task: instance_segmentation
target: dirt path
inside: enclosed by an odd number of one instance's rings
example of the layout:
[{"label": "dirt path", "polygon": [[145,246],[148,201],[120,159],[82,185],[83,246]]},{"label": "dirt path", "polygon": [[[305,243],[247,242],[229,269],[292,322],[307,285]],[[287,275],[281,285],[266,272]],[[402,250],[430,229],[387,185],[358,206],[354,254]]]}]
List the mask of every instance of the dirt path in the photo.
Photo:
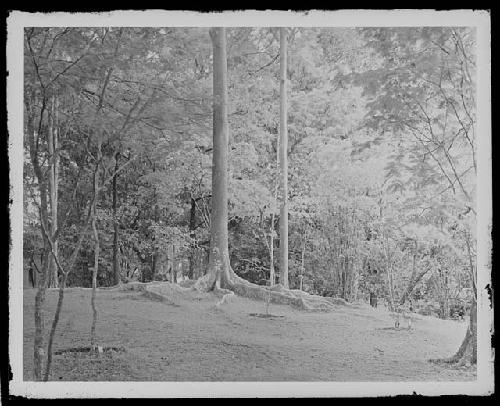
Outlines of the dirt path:
[{"label": "dirt path", "polygon": [[[213,295],[190,292],[171,295],[170,303],[153,300],[136,291],[98,291],[97,304],[100,314],[97,326],[98,341],[101,346],[124,347],[125,352],[97,355],[81,354],[55,355],[52,380],[185,381],[462,381],[475,379],[475,370],[440,366],[427,362],[429,358],[450,357],[460,344],[467,324],[420,316],[413,319],[413,330],[393,330],[393,320],[381,309],[373,309],[368,306],[347,307],[341,306],[333,313],[311,313],[295,310],[287,306],[271,305],[271,314],[282,317],[264,318],[250,315],[265,313],[265,303],[234,297],[220,307],[214,306],[218,299]],[[68,289],[54,347],[58,349],[89,345],[89,332],[91,320],[90,289]],[[24,296],[24,380],[32,379],[33,318],[34,290],[26,290]],[[50,290],[47,295],[47,314],[51,317],[55,308],[57,292]]]}]

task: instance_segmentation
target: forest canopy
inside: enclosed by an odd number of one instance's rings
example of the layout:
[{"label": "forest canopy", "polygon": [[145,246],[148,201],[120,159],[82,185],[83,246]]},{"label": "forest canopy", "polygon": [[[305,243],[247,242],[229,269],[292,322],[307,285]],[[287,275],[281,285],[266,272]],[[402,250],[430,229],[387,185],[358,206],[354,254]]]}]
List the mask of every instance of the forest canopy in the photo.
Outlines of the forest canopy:
[{"label": "forest canopy", "polygon": [[[444,318],[453,316],[457,303],[468,304],[475,294],[476,216],[476,91],[475,30],[471,28],[289,28],[287,65],[288,133],[288,274],[286,285],[316,295],[341,298],[351,303],[377,295],[394,304],[411,300],[426,311]],[[211,40],[205,28],[36,27],[24,29],[24,271],[31,285],[39,286],[44,267],[49,268],[47,286],[58,287],[63,279],[68,286],[109,286],[132,280],[196,280],[207,272],[210,236],[212,186],[212,89],[213,57]],[[269,283],[271,269],[276,270],[276,282],[285,285],[275,249],[279,249],[280,188],[278,163],[280,115],[280,51],[279,28],[227,28],[228,122],[228,234],[230,266],[238,276],[259,285]],[[50,250],[57,251],[60,264],[56,264]]]}]

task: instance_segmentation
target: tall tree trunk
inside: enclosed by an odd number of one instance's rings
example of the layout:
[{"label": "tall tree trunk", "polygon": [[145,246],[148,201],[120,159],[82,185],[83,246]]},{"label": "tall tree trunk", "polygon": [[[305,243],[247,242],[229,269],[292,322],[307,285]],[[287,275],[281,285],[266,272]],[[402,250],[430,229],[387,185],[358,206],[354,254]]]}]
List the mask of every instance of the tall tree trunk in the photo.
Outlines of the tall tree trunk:
[{"label": "tall tree trunk", "polygon": [[96,301],[96,294],[100,247],[97,225],[97,199],[99,180],[99,172],[98,168],[101,161],[101,143],[98,141],[96,170],[94,174],[93,187],[93,192],[95,197],[92,203],[92,226],[94,242],[94,265],[92,273],[92,292],[91,297],[92,319],[90,334],[90,344],[91,348],[95,348],[96,344],[95,335],[96,325],[98,314],[95,299]]},{"label": "tall tree trunk", "polygon": [[[156,275],[156,270],[158,261],[159,251],[158,253],[158,248],[156,244],[156,239],[153,245],[152,252],[151,273],[151,279],[155,280],[154,279]],[[160,212],[159,205],[155,203],[154,212],[154,218],[155,224],[158,224],[160,217]],[[156,200],[156,188],[154,194]]]},{"label": "tall tree trunk", "polygon": [[154,280],[156,272],[157,259],[157,255],[154,251],[153,254],[151,256],[151,276],[153,280]]},{"label": "tall tree trunk", "polygon": [[[49,336],[47,354],[47,361],[43,381],[47,381],[50,375],[52,356],[52,350],[56,329],[58,324],[64,298],[64,295],[67,278],[73,268],[78,256],[89,225],[89,221],[92,214],[93,203],[96,198],[96,194],[94,193],[90,204],[89,211],[82,230],[72,254],[66,271],[63,270],[54,249],[54,244],[49,242],[50,247],[51,245],[51,253],[61,274],[61,282],[59,286],[59,295],[57,305],[52,324]],[[46,221],[41,223],[43,233],[47,239],[47,233]],[[99,169],[96,165],[96,171]]]},{"label": "tall tree trunk", "polygon": [[[390,309],[392,312],[396,311],[396,307],[394,301],[393,277],[392,272],[392,264],[391,259],[389,255],[389,246],[383,248],[385,248],[386,269],[388,285],[389,301]],[[388,245],[388,240],[387,242],[386,240],[387,244]]]},{"label": "tall tree trunk", "polygon": [[[34,381],[42,381],[43,359],[45,354],[44,345],[44,327],[43,306],[45,301],[46,295],[48,271],[48,253],[44,252],[42,263],[42,269],[41,276],[35,298],[35,304],[34,317],[35,325],[34,348]],[[47,199],[45,192],[42,192],[42,188],[40,184],[40,197],[42,202]],[[43,209],[41,209],[42,215],[43,216]]]},{"label": "tall tree trunk", "polygon": [[171,251],[171,275],[170,282],[173,283],[177,283],[177,262],[175,256],[175,244],[172,244]]},{"label": "tall tree trunk", "polygon": [[58,299],[56,310],[52,324],[50,333],[49,338],[47,352],[47,361],[43,380],[47,381],[50,375],[52,359],[52,349],[55,333],[59,320],[63,302],[66,283],[68,273],[63,273],[61,277],[61,282],[59,286],[59,290]]},{"label": "tall tree trunk", "polygon": [[[52,95],[50,103],[50,110],[48,116],[48,125],[47,138],[49,158],[49,180],[48,184],[49,188],[50,206],[50,218],[51,216],[50,228],[51,238],[54,238],[58,225],[58,195],[57,191],[58,187],[58,134],[57,129],[58,125],[57,120],[57,106],[56,97]],[[53,256],[49,256],[49,266],[48,287],[58,287],[58,270]],[[54,249],[57,255],[57,240],[54,239]]]},{"label": "tall tree trunk", "polygon": [[227,192],[228,152],[227,89],[227,66],[226,43],[226,33],[224,27],[210,28],[210,35],[213,46],[213,147],[212,170],[212,196],[211,200],[212,208],[210,226],[211,237],[210,242],[208,273],[197,282],[197,287],[203,290],[210,290],[221,285],[221,281],[228,281],[230,277],[230,269],[228,245],[228,196]]},{"label": "tall tree trunk", "polygon": [[392,268],[390,264],[388,264],[387,267],[387,274],[388,284],[390,312],[391,311],[393,312],[396,311],[396,307],[394,301],[393,281],[392,276]]},{"label": "tall tree trunk", "polygon": [[[53,258],[57,265],[56,245],[51,241],[54,236],[49,235],[53,232],[48,230],[49,219],[48,206],[47,181],[40,166],[39,159],[38,140],[35,138],[40,137],[44,113],[47,107],[47,99],[43,97],[39,121],[38,130],[35,130],[33,110],[29,104],[29,100],[35,97],[26,100],[27,116],[27,132],[30,157],[38,183],[40,195],[39,215],[40,225],[44,246],[41,267],[41,275],[40,280],[35,298],[35,304],[34,319],[35,325],[34,348],[34,378],[37,382],[42,380],[43,360],[45,354],[44,347],[44,326],[43,307],[46,296],[46,290],[48,285],[49,267],[49,255]],[[87,217],[85,227],[81,234],[71,258],[67,273],[62,272],[62,282],[59,288],[59,298],[49,337],[47,353],[47,360],[45,372],[43,380],[47,380],[50,373],[51,358],[52,345],[61,309],[64,292],[64,287],[67,275],[74,265],[82,244],[88,225],[89,216]],[[54,174],[49,172],[49,179]],[[58,169],[55,173],[57,180],[58,174]],[[53,201],[57,201],[57,194],[56,197]],[[57,143],[55,150],[57,152]]]},{"label": "tall tree trunk", "polygon": [[115,172],[112,181],[112,200],[113,222],[113,227],[114,231],[113,238],[113,274],[114,284],[117,285],[120,283],[121,279],[120,275],[121,273],[120,267],[119,250],[119,227],[117,215],[117,181],[118,173],[120,152],[115,153]]},{"label": "tall tree trunk", "polygon": [[303,286],[303,278],[305,267],[305,255],[306,243],[306,239],[305,232],[302,240],[301,259],[301,265],[300,274],[299,279],[300,277],[299,285],[300,283],[300,289],[302,292]]},{"label": "tall tree trunk", "polygon": [[270,286],[274,286],[275,284],[275,278],[274,257],[274,212],[271,217],[270,238],[269,245],[269,249],[270,271]]},{"label": "tall tree trunk", "polygon": [[280,31],[280,115],[280,161],[282,201],[280,213],[280,261],[281,275],[280,282],[285,288],[289,288],[288,273],[288,189],[287,180],[288,176],[287,157],[288,142],[287,127],[287,98],[286,94],[287,86],[287,37],[286,28],[282,27]]},{"label": "tall tree trunk", "polygon": [[[279,292],[272,292],[268,289],[248,282],[236,275],[230,266],[228,244],[228,217],[227,174],[228,138],[227,105],[227,68],[225,28],[211,28],[210,33],[214,50],[213,61],[214,67],[213,71],[214,85],[213,120],[214,124],[213,135],[212,199],[212,211],[210,225],[211,234],[208,273],[197,281],[193,288],[205,291],[216,290],[226,295],[237,294],[255,299],[272,300],[277,303],[287,303],[309,309],[319,306],[330,306],[329,302],[316,297],[314,303],[308,303],[301,297],[297,297]],[[225,302],[224,297],[218,306]]]},{"label": "tall tree trunk", "polygon": [[[276,282],[276,277],[274,263],[274,258],[275,224],[275,217],[276,217],[274,209],[273,210],[271,216],[270,226],[269,230],[270,234],[269,248],[270,266],[270,287],[274,286]],[[279,178],[280,169],[279,171],[280,142],[280,138],[279,133],[277,137],[276,154],[276,173],[274,193],[274,203],[277,208],[278,200],[278,194],[279,186],[281,181]]]},{"label": "tall tree trunk", "polygon": [[30,158],[38,184],[40,196],[40,208],[39,213],[43,239],[43,250],[41,268],[41,275],[35,299],[34,321],[35,325],[34,348],[33,347],[34,364],[33,369],[35,381],[42,381],[43,360],[45,352],[44,349],[44,327],[43,306],[45,301],[49,267],[49,253],[48,242],[42,227],[43,222],[48,223],[48,207],[47,183],[39,162],[39,154],[37,137],[40,137],[41,125],[46,107],[46,101],[45,96],[42,100],[42,104],[39,121],[38,132],[35,128],[34,119],[34,112],[29,103],[29,99],[34,100],[34,96],[26,100],[27,118],[27,133],[29,148]]},{"label": "tall tree trunk", "polygon": [[[190,237],[195,240],[196,217],[196,202],[194,198],[191,198],[190,217],[189,223]],[[189,279],[194,279],[194,269],[196,250],[192,247],[190,251],[189,262],[189,271],[188,275]]]},{"label": "tall tree trunk", "polygon": [[114,67],[114,60],[117,57],[123,30],[121,28],[119,32],[119,37],[116,43],[114,53],[112,64],[107,71],[103,81],[98,100],[98,104],[95,112],[93,125],[96,125],[97,145],[96,170],[94,174],[92,210],[92,227],[95,241],[94,252],[94,266],[92,276],[92,289],[91,304],[93,315],[90,336],[91,347],[95,347],[95,330],[97,318],[97,309],[95,303],[98,268],[99,250],[100,248],[96,220],[96,207],[98,198],[99,184],[99,166],[102,161],[102,140],[103,130],[102,132],[103,120],[101,117],[101,111],[104,103],[105,95]]}]

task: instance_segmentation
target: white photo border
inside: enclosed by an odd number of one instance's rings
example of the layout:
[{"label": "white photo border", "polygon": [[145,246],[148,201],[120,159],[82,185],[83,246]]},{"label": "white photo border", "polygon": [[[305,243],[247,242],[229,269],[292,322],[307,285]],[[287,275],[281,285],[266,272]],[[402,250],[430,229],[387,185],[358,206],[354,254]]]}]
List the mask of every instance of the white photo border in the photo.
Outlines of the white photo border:
[{"label": "white photo border", "polygon": [[[493,331],[493,312],[486,287],[491,285],[492,174],[491,169],[491,51],[490,16],[487,11],[458,10],[454,11],[414,10],[355,10],[298,12],[286,11],[246,11],[215,13],[178,11],[150,10],[146,11],[119,11],[96,13],[69,13],[63,12],[45,13],[11,12],[7,20],[7,68],[9,73],[7,87],[10,176],[13,181],[10,190],[11,245],[9,259],[9,328],[9,354],[13,377],[9,387],[9,394],[31,398],[102,398],[237,397],[364,397],[419,394],[424,395],[487,395],[493,393],[493,370],[494,354],[490,344]],[[23,224],[22,220],[23,212],[23,33],[24,27],[61,26],[95,27],[99,26],[200,27],[220,26],[235,27],[245,26],[260,27],[265,26],[326,27],[385,26],[389,27],[412,26],[468,26],[477,28],[477,124],[478,144],[477,223],[478,349],[477,380],[469,382],[94,382],[23,382],[23,283],[22,272],[17,272],[22,266]]]}]

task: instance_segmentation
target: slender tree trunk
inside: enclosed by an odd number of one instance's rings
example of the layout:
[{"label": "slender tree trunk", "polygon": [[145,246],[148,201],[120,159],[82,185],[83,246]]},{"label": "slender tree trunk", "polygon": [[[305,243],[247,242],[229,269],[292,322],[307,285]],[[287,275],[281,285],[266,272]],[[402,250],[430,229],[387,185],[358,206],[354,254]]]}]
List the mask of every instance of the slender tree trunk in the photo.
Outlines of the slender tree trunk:
[{"label": "slender tree trunk", "polygon": [[92,226],[94,242],[94,265],[92,273],[92,293],[91,297],[92,319],[90,334],[90,344],[91,348],[95,348],[96,344],[95,333],[98,314],[95,300],[96,300],[97,279],[99,262],[100,246],[97,225],[97,198],[99,183],[99,172],[98,168],[101,160],[101,143],[98,141],[97,154],[97,167],[94,174],[93,187],[93,192],[95,197],[92,203]]},{"label": "slender tree trunk", "polygon": [[270,271],[270,286],[274,286],[275,284],[275,278],[274,257],[274,212],[271,217],[270,238],[269,245],[269,249]]},{"label": "slender tree trunk", "polygon": [[280,261],[281,275],[280,282],[285,288],[289,288],[288,273],[288,189],[287,180],[288,176],[287,157],[288,142],[287,127],[287,98],[286,94],[287,86],[287,37],[286,28],[280,28],[280,112],[280,161],[282,201],[280,213]]},{"label": "slender tree trunk", "polygon": [[90,335],[90,344],[92,348],[95,346],[95,335],[96,323],[98,314],[95,302],[96,295],[97,277],[98,266],[99,252],[100,247],[99,246],[98,232],[96,224],[96,218],[95,207],[93,210],[92,226],[94,239],[94,265],[92,273],[92,292],[91,299],[92,317],[92,321]]},{"label": "slender tree trunk", "polygon": [[[54,250],[54,244],[49,242],[50,247],[51,245],[51,253],[62,276],[60,285],[59,286],[59,295],[57,305],[49,335],[46,367],[44,377],[44,381],[47,381],[50,375],[52,356],[52,350],[56,329],[58,324],[63,302],[66,283],[68,275],[72,270],[79,254],[81,246],[85,237],[89,225],[89,221],[92,213],[92,205],[96,198],[96,194],[93,194],[92,200],[90,205],[88,214],[75,248],[71,256],[69,264],[65,272],[60,265],[57,255]],[[48,228],[43,225],[47,223],[43,221],[42,226],[43,232],[46,237],[47,229]]]},{"label": "slender tree trunk", "polygon": [[114,284],[117,285],[120,283],[121,279],[120,275],[121,273],[120,267],[119,248],[119,227],[117,215],[117,183],[120,153],[118,151],[115,155],[115,172],[112,181],[112,200],[113,222],[113,232],[114,230],[113,239],[113,274]]},{"label": "slender tree trunk", "polygon": [[[212,211],[210,225],[211,236],[210,243],[209,264],[207,274],[196,282],[194,289],[203,291],[216,290],[228,295],[236,293],[248,297],[269,300],[273,297],[273,302],[292,304],[309,309],[317,306],[319,301],[321,306],[327,306],[332,304],[315,297],[315,303],[306,303],[305,299],[277,292],[272,292],[268,289],[248,282],[236,275],[230,266],[228,244],[227,167],[228,145],[227,100],[227,66],[225,32],[225,28],[211,28],[210,33],[214,49],[213,60],[214,95],[213,114],[214,129],[213,134],[212,201]],[[224,300],[217,304],[223,304]]]},{"label": "slender tree trunk", "polygon": [[154,281],[154,278],[156,273],[157,255],[154,251],[153,254],[151,256],[151,276]]},{"label": "slender tree trunk", "polygon": [[389,296],[390,310],[394,312],[396,309],[394,302],[393,278],[392,275],[392,266],[388,251],[388,247],[387,246],[385,250],[386,262],[386,269],[388,284]]},{"label": "slender tree trunk", "polygon": [[[273,208],[269,230],[270,234],[269,248],[270,264],[270,285],[272,288],[276,283],[276,277],[274,264],[274,260],[275,222],[275,217],[276,219],[274,208]],[[278,133],[277,137],[276,154],[276,175],[274,191],[274,203],[277,208],[278,201],[278,192],[281,180],[279,174],[280,172],[279,167],[280,145],[280,137]]]},{"label": "slender tree trunk", "polygon": [[[191,198],[190,217],[189,224],[190,236],[193,240],[195,238],[196,220],[196,202],[194,198]],[[196,250],[193,248],[191,248],[189,258],[189,271],[188,275],[189,279],[194,279],[194,270]]]},{"label": "slender tree trunk", "polygon": [[303,278],[305,267],[305,257],[306,241],[305,232],[302,241],[301,257],[301,261],[300,280],[300,289],[302,292],[303,284]]},{"label": "slender tree trunk", "polygon": [[[44,327],[43,306],[45,301],[47,284],[48,264],[48,258],[44,253],[45,260],[42,261],[42,271],[40,280],[35,298],[35,308],[34,315],[35,325],[34,348],[34,381],[42,381],[43,359],[45,355],[43,333],[44,335]],[[41,200],[45,197],[41,196]]]},{"label": "slender tree trunk", "polygon": [[[40,198],[39,214],[40,216],[40,226],[44,243],[44,249],[42,257],[41,272],[41,277],[35,299],[35,312],[34,316],[35,322],[34,353],[34,379],[38,381],[42,380],[43,358],[45,354],[43,337],[44,331],[43,305],[45,301],[49,274],[49,255],[55,261],[55,265],[59,267],[57,261],[57,246],[52,239],[53,238],[52,229],[48,230],[49,219],[48,208],[47,182],[41,169],[38,156],[38,142],[34,140],[37,135],[33,123],[34,118],[28,103],[27,107],[28,115],[28,122],[27,129],[30,157],[39,186]],[[47,353],[47,361],[43,380],[47,380],[50,373],[51,362],[52,358],[52,346],[64,295],[64,289],[67,275],[74,265],[76,261],[88,224],[89,219],[87,216],[85,227],[81,234],[71,258],[67,273],[62,272],[62,280],[59,289],[59,297],[57,306],[49,337]],[[46,109],[46,99],[42,99],[42,105],[39,129],[40,131],[44,113]],[[58,176],[58,170],[55,170],[55,177],[56,181]],[[54,176],[54,172],[49,172],[49,177]],[[51,201],[57,202],[57,197]],[[57,143],[54,149],[57,152]],[[56,190],[57,193],[57,187],[50,190]],[[57,185],[57,181],[53,183]]]},{"label": "slender tree trunk", "polygon": [[[158,248],[155,241],[153,245],[152,253],[151,270],[151,278],[154,280],[157,270],[156,271],[158,261],[159,251],[158,253]],[[160,217],[160,210],[158,204],[155,204],[154,211],[154,220],[156,224],[158,224]],[[156,188],[155,190],[155,199],[156,197]]]},{"label": "slender tree trunk", "polygon": [[169,280],[172,284],[173,282],[173,271],[174,267],[173,256],[174,256],[173,249],[173,244],[169,243],[167,247],[167,268],[169,275]]},{"label": "slender tree trunk", "polygon": [[388,265],[387,270],[388,286],[389,294],[389,298],[390,310],[394,312],[396,309],[394,302],[393,279],[392,281],[392,269],[390,265]]},{"label": "slender tree trunk", "polygon": [[175,256],[176,256],[175,249],[175,244],[172,244],[171,251],[172,255],[171,256],[171,279],[170,277],[171,283],[177,283],[177,262]]},{"label": "slender tree trunk", "polygon": [[[51,213],[50,232],[52,236],[55,236],[58,224],[58,195],[57,190],[58,186],[58,144],[57,121],[56,113],[57,109],[55,96],[52,96],[50,103],[50,110],[48,116],[48,125],[47,138],[49,158],[49,180],[48,184],[49,188],[50,205]],[[53,257],[49,255],[49,268],[48,287],[58,287],[58,272],[56,264]],[[57,254],[57,242],[55,239],[54,244],[54,249]]]},{"label": "slender tree trunk", "polygon": [[445,272],[444,275],[440,277],[442,281],[441,288],[442,294],[441,299],[442,297],[441,304],[441,318],[445,319],[449,317],[449,295],[448,278]]},{"label": "slender tree trunk", "polygon": [[467,248],[469,264],[469,274],[473,290],[475,300],[477,300],[477,289],[476,285],[477,281],[477,272],[475,264],[475,257],[472,252],[471,241],[469,240],[469,236],[468,234],[464,236]]},{"label": "slender tree trunk", "polygon": [[48,343],[47,354],[47,360],[46,367],[43,380],[47,381],[50,375],[52,359],[52,349],[55,332],[58,324],[62,307],[67,277],[67,273],[63,273],[61,278],[61,282],[59,286],[59,290],[58,299],[56,310],[52,324]]},{"label": "slender tree trunk", "polygon": [[[43,338],[44,327],[43,306],[45,302],[49,268],[49,251],[47,239],[42,229],[43,246],[44,245],[41,264],[41,274],[35,299],[34,321],[35,325],[35,330],[33,354],[34,358],[34,377],[35,381],[42,381],[43,360],[45,352],[44,349],[44,336]],[[40,218],[40,228],[43,222],[48,223],[48,208],[47,184],[39,163],[39,156],[38,143],[35,139],[41,135],[35,130],[34,119],[34,113],[29,103],[27,99],[26,110],[27,108],[27,133],[30,157],[39,186],[40,200],[40,208],[39,212]],[[40,115],[40,119],[39,132],[41,129],[41,125],[46,107],[46,99],[43,97]]]}]

